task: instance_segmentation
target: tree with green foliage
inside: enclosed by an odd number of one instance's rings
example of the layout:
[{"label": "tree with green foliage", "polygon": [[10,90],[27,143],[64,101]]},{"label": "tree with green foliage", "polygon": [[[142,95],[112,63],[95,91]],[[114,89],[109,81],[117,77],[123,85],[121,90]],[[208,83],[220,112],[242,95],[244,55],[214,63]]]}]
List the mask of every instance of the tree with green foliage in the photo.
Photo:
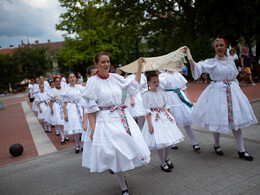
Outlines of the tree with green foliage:
[{"label": "tree with green foliage", "polygon": [[111,55],[112,62],[117,62],[123,64],[130,62],[136,59],[140,56],[159,56],[170,52],[186,44],[192,51],[195,60],[200,60],[214,56],[214,50],[211,44],[216,37],[225,37],[232,46],[237,45],[237,40],[244,38],[248,44],[255,42],[258,46],[257,51],[259,57],[259,37],[258,22],[260,18],[258,13],[259,1],[247,0],[239,0],[235,2],[230,0],[124,0],[93,0],[89,1],[79,0],[60,0],[61,6],[66,8],[67,12],[61,15],[61,22],[56,27],[57,30],[63,30],[70,34],[75,34],[77,38],[73,39],[66,36],[66,47],[62,50],[62,54],[65,64],[70,67],[78,68],[92,64],[95,53],[102,50],[109,52]]},{"label": "tree with green foliage", "polygon": [[19,81],[20,77],[20,73],[18,65],[15,61],[13,57],[8,54],[6,55],[0,54],[0,70],[1,68],[0,74],[1,80],[0,82],[1,88],[5,87],[5,90],[9,88],[7,86],[10,84],[8,83],[13,84]]},{"label": "tree with green foliage", "polygon": [[118,45],[116,33],[117,29],[113,25],[113,19],[108,17],[105,9],[101,5],[100,7],[99,1],[69,0],[60,0],[61,6],[67,9],[67,13],[61,14],[60,18],[62,19],[60,23],[56,25],[56,30],[61,30],[65,31],[69,34],[75,34],[75,39],[68,37],[70,36],[65,35],[65,47],[61,51],[61,55],[64,61],[64,65],[75,71],[80,71],[81,73],[85,73],[86,67],[89,65],[93,64],[95,54],[100,51],[105,51],[111,54],[111,60],[115,59],[114,56],[120,55],[120,51]]},{"label": "tree with green foliage", "polygon": [[24,78],[30,78],[45,74],[46,73],[51,69],[52,65],[51,60],[46,53],[47,49],[49,48],[40,47],[32,48],[25,46],[27,47],[19,48],[14,52],[13,57],[15,61],[15,64],[18,64],[21,70],[21,77]]}]

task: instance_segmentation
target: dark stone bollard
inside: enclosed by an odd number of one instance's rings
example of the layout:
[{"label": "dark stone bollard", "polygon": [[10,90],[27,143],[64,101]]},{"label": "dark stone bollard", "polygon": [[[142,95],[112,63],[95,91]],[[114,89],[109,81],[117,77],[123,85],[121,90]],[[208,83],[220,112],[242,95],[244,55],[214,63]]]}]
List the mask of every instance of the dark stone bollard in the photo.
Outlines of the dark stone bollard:
[{"label": "dark stone bollard", "polygon": [[14,143],[16,144],[12,144],[9,149],[9,153],[14,157],[20,156],[23,152],[23,146],[19,143]]}]

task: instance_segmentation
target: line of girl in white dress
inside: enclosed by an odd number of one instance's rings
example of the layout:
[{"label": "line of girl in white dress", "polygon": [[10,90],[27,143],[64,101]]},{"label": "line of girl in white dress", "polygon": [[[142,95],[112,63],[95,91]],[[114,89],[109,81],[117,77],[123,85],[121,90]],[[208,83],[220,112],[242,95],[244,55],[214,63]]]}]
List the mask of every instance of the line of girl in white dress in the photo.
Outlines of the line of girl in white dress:
[{"label": "line of girl in white dress", "polygon": [[161,169],[166,172],[170,172],[174,167],[173,163],[169,160],[169,153],[173,144],[176,144],[184,140],[184,136],[178,128],[175,120],[171,113],[170,108],[171,108],[168,104],[166,95],[164,91],[158,90],[159,84],[159,78],[157,74],[150,73],[147,79],[150,90],[144,93],[143,98],[143,104],[145,108],[146,112],[146,120],[143,128],[142,133],[147,144],[150,150],[157,150],[158,152],[161,163]]}]

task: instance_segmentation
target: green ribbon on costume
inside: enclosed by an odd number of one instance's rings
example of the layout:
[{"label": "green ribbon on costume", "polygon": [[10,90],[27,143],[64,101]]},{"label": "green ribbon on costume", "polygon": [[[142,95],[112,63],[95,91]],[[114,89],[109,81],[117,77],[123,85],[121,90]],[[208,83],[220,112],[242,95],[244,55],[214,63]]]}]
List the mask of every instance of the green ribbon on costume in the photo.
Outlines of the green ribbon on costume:
[{"label": "green ribbon on costume", "polygon": [[183,103],[184,103],[189,107],[191,108],[193,106],[190,102],[186,101],[182,94],[181,95],[181,91],[179,87],[178,89],[165,89],[166,93],[168,91],[172,91],[176,93],[177,93],[177,94]]}]

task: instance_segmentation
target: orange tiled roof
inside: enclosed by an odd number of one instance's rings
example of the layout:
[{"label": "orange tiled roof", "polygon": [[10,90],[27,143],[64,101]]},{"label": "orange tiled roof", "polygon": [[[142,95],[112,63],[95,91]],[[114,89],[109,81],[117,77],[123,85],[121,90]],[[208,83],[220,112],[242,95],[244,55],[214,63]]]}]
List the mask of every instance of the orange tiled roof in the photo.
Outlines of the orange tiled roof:
[{"label": "orange tiled roof", "polygon": [[[59,41],[61,42],[55,42],[39,43],[29,44],[32,48],[42,47],[46,47],[49,48],[47,52],[50,51],[55,50],[59,50],[63,47],[64,41]],[[12,55],[16,49],[17,50],[19,48],[23,47],[27,47],[28,45],[28,44],[24,44],[21,40],[22,46],[19,45],[19,47],[13,47],[4,49],[0,49],[0,54],[7,54]]]}]

